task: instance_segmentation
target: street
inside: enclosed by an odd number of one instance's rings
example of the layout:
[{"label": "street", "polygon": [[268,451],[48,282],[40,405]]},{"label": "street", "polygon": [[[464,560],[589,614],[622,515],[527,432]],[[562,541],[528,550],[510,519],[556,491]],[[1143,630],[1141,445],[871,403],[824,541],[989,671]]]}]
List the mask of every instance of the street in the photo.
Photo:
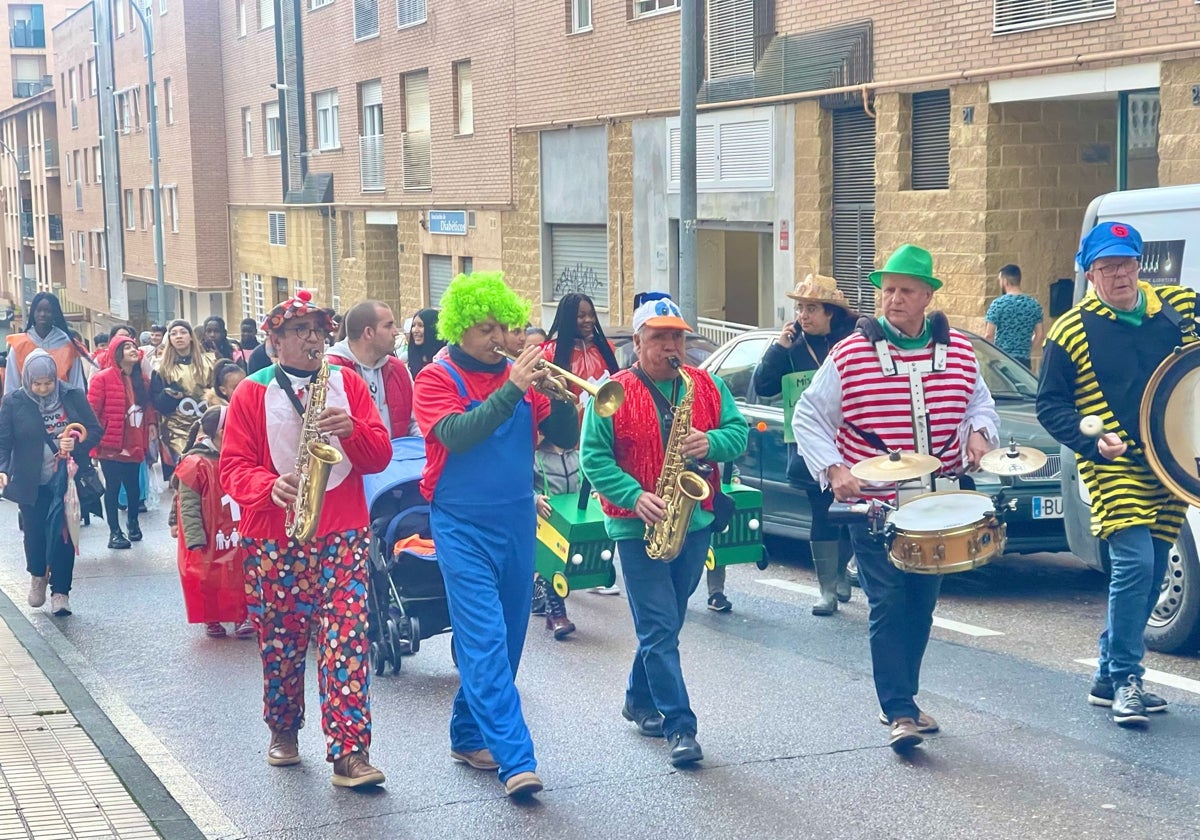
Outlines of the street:
[{"label": "street", "polygon": [[[566,603],[578,632],[557,644],[534,617],[518,682],[546,788],[529,806],[509,802],[493,775],[453,763],[448,756],[448,713],[457,682],[446,635],[427,640],[399,674],[373,679],[374,763],[389,775],[385,789],[364,795],[332,788],[318,721],[314,667],[308,670],[309,725],[300,734],[301,766],[271,769],[264,760],[269,733],[261,720],[260,666],[254,642],[205,639],[202,628],[186,625],[165,508],[143,517],[146,541],[127,551],[108,551],[104,523],[85,528],[69,619],[54,619],[24,606],[27,586],[13,504],[2,504],[0,521],[13,542],[0,563],[0,584],[206,835],[227,838],[590,837],[1051,838],[1194,836],[1200,820],[1200,659],[1150,655],[1147,684],[1173,704],[1145,730],[1122,730],[1086,701],[1095,642],[1104,614],[1105,580],[1066,555],[1006,559],[945,583],[923,676],[922,706],[943,725],[908,761],[887,748],[870,677],[865,604],[861,591],[831,619],[809,615],[815,584],[810,564],[793,562],[731,567],[726,591],[735,605],[732,614],[710,613],[697,593],[682,638],[683,661],[706,759],[698,770],[676,771],[668,765],[665,744],[640,737],[620,716],[624,679],[635,644],[625,598],[575,592]],[[772,542],[777,556],[796,546]]]}]

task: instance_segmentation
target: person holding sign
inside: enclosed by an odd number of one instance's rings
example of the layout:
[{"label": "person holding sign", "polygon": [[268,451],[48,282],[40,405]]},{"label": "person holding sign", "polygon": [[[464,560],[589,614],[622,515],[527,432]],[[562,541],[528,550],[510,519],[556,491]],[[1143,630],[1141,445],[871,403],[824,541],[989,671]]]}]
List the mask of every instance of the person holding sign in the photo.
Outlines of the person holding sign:
[{"label": "person holding sign", "polygon": [[833,347],[853,331],[856,318],[834,278],[810,273],[786,296],[795,300],[795,320],[784,325],[778,339],[768,348],[754,373],[753,388],[760,398],[781,395],[784,413],[784,440],[789,446],[789,479],[805,488],[813,515],[810,544],[821,593],[820,599],[812,608],[813,615],[826,616],[836,613],[838,602],[850,601],[851,588],[845,572],[850,555],[848,540],[841,540],[840,527],[827,524],[825,516],[833,495],[812,482],[807,468],[795,450],[792,419],[796,404]]}]

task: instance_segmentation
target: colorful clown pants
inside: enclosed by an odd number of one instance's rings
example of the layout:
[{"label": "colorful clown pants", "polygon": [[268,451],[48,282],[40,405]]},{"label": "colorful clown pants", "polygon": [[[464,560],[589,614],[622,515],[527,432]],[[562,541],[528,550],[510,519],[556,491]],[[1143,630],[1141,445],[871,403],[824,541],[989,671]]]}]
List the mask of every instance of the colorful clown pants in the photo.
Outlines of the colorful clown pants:
[{"label": "colorful clown pants", "polygon": [[258,629],[264,676],[264,721],[274,730],[293,730],[304,726],[304,676],[310,631],[316,639],[322,726],[326,739],[329,762],[351,752],[370,748],[370,716],[368,690],[367,585],[367,540],[361,529],[324,535],[302,545],[292,540],[244,540],[247,553],[245,563],[248,610]]}]

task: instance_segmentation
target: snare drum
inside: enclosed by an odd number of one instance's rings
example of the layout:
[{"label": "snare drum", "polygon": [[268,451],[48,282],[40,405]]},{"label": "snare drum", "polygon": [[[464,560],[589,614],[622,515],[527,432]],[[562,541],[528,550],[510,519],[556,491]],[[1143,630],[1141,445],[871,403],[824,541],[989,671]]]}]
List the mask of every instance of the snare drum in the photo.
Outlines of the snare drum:
[{"label": "snare drum", "polygon": [[995,504],[991,497],[974,491],[951,491],[922,494],[901,505],[889,519],[888,530],[891,535],[889,556],[893,564],[905,572],[928,574],[945,574],[966,571],[976,568],[1003,554],[1006,542],[1006,525],[996,517]]}]

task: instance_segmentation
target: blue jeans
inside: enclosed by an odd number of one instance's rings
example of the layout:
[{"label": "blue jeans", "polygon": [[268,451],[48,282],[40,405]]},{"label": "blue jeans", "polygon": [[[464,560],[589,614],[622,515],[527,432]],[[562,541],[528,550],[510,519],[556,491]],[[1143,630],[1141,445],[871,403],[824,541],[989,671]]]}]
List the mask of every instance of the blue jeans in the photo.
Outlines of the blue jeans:
[{"label": "blue jeans", "polygon": [[849,530],[858,565],[860,582],[869,604],[869,635],[874,683],[880,707],[890,722],[902,717],[918,718],[920,711],[914,699],[918,693],[920,670],[931,629],[933,615],[943,576],[906,573],[894,566],[888,558],[885,546],[871,534],[866,525],[851,525]]},{"label": "blue jeans", "polygon": [[685,620],[688,600],[699,584],[710,542],[710,529],[705,528],[688,533],[679,556],[669,563],[650,559],[645,552],[646,544],[642,539],[620,540],[617,545],[626,593],[639,643],[630,673],[626,695],[626,705],[633,710],[657,710],[664,716],[664,734],[669,738],[677,733],[697,733],[697,719],[691,708],[682,672],[678,646],[679,635]]},{"label": "blue jeans", "polygon": [[1143,633],[1157,601],[1171,546],[1167,543],[1153,538],[1148,526],[1141,525],[1114,531],[1107,540],[1111,565],[1106,628],[1099,637],[1099,664],[1095,677],[1096,681],[1110,680],[1115,688],[1126,683],[1130,675],[1141,678],[1145,670],[1141,663],[1145,650]]}]

